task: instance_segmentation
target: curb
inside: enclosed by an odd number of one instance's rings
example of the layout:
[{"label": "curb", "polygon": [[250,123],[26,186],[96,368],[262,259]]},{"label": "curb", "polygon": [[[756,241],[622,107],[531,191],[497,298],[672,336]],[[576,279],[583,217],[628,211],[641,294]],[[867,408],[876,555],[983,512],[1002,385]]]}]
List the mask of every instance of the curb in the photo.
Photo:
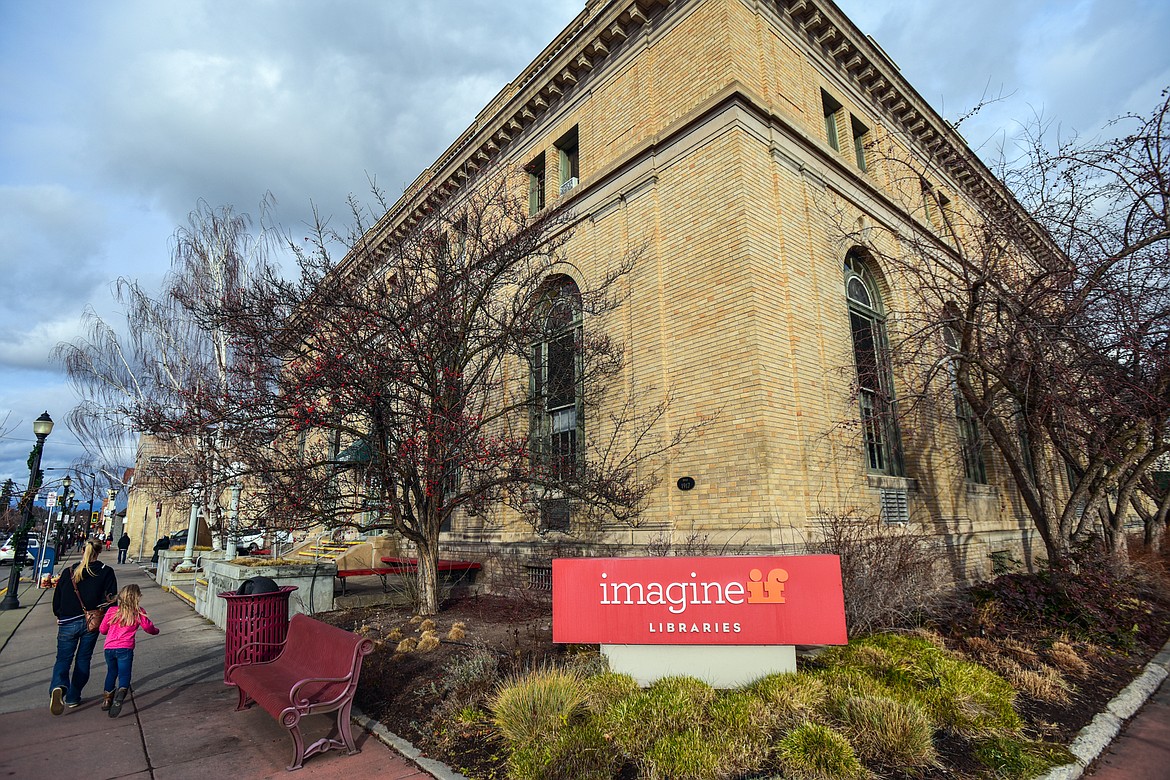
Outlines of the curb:
[{"label": "curb", "polygon": [[420,751],[408,741],[391,732],[380,722],[369,717],[355,707],[351,708],[351,721],[372,734],[379,740],[418,765],[439,780],[469,780],[465,776],[455,771],[445,764],[422,755]]},{"label": "curb", "polygon": [[1076,758],[1076,762],[1056,767],[1034,780],[1077,780],[1091,763],[1104,752],[1119,734],[1123,726],[1157,690],[1170,673],[1170,641],[1163,647],[1145,667],[1144,671],[1106,705],[1105,710],[1095,716],[1093,720],[1080,731],[1068,748]]}]

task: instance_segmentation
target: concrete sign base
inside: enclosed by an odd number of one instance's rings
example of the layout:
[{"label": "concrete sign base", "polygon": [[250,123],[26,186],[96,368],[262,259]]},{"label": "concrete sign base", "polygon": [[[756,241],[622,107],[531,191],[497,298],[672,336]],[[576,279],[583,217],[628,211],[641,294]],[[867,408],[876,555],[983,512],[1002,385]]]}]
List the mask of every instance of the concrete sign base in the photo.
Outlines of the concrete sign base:
[{"label": "concrete sign base", "polygon": [[795,646],[703,645],[613,645],[601,644],[601,652],[608,660],[611,671],[628,674],[644,687],[663,677],[684,675],[698,678],[717,688],[736,688],[770,674],[796,672]]}]

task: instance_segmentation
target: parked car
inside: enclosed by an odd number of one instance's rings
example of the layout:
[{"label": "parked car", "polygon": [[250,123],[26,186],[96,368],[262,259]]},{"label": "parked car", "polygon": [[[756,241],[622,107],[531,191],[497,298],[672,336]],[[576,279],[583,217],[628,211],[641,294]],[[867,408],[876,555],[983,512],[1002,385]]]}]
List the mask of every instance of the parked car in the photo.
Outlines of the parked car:
[{"label": "parked car", "polygon": [[245,551],[251,553],[264,549],[268,549],[273,542],[286,546],[292,543],[293,535],[287,531],[279,531],[271,533],[267,533],[261,530],[248,530],[240,533],[236,538],[236,547],[238,551]]},{"label": "parked car", "polygon": [[[15,555],[15,543],[11,538],[0,545],[0,564],[5,563],[11,564]],[[27,543],[26,565],[34,565],[39,554],[39,540],[30,536]]]}]

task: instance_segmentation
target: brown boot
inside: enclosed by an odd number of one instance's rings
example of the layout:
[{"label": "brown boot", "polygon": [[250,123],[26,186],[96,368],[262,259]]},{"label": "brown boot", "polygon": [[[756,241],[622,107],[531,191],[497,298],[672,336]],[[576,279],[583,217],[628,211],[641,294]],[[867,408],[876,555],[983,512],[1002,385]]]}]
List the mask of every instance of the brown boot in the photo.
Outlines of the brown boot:
[{"label": "brown boot", "polygon": [[110,691],[108,692],[104,692],[103,697],[103,702],[101,706],[101,711],[108,711],[110,708],[114,698],[114,691]]},{"label": "brown boot", "polygon": [[127,688],[121,687],[115,691],[108,713],[109,717],[114,718],[118,717],[122,708],[124,700],[128,692]]}]

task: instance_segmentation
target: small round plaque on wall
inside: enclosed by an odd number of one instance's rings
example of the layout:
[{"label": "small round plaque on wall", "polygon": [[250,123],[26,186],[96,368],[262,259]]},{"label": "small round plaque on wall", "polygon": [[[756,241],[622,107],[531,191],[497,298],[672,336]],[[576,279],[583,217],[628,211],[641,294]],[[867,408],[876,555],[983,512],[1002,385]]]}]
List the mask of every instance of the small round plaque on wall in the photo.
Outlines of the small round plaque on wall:
[{"label": "small round plaque on wall", "polygon": [[679,490],[688,491],[695,487],[695,480],[691,477],[682,477],[677,480],[677,486]]}]

